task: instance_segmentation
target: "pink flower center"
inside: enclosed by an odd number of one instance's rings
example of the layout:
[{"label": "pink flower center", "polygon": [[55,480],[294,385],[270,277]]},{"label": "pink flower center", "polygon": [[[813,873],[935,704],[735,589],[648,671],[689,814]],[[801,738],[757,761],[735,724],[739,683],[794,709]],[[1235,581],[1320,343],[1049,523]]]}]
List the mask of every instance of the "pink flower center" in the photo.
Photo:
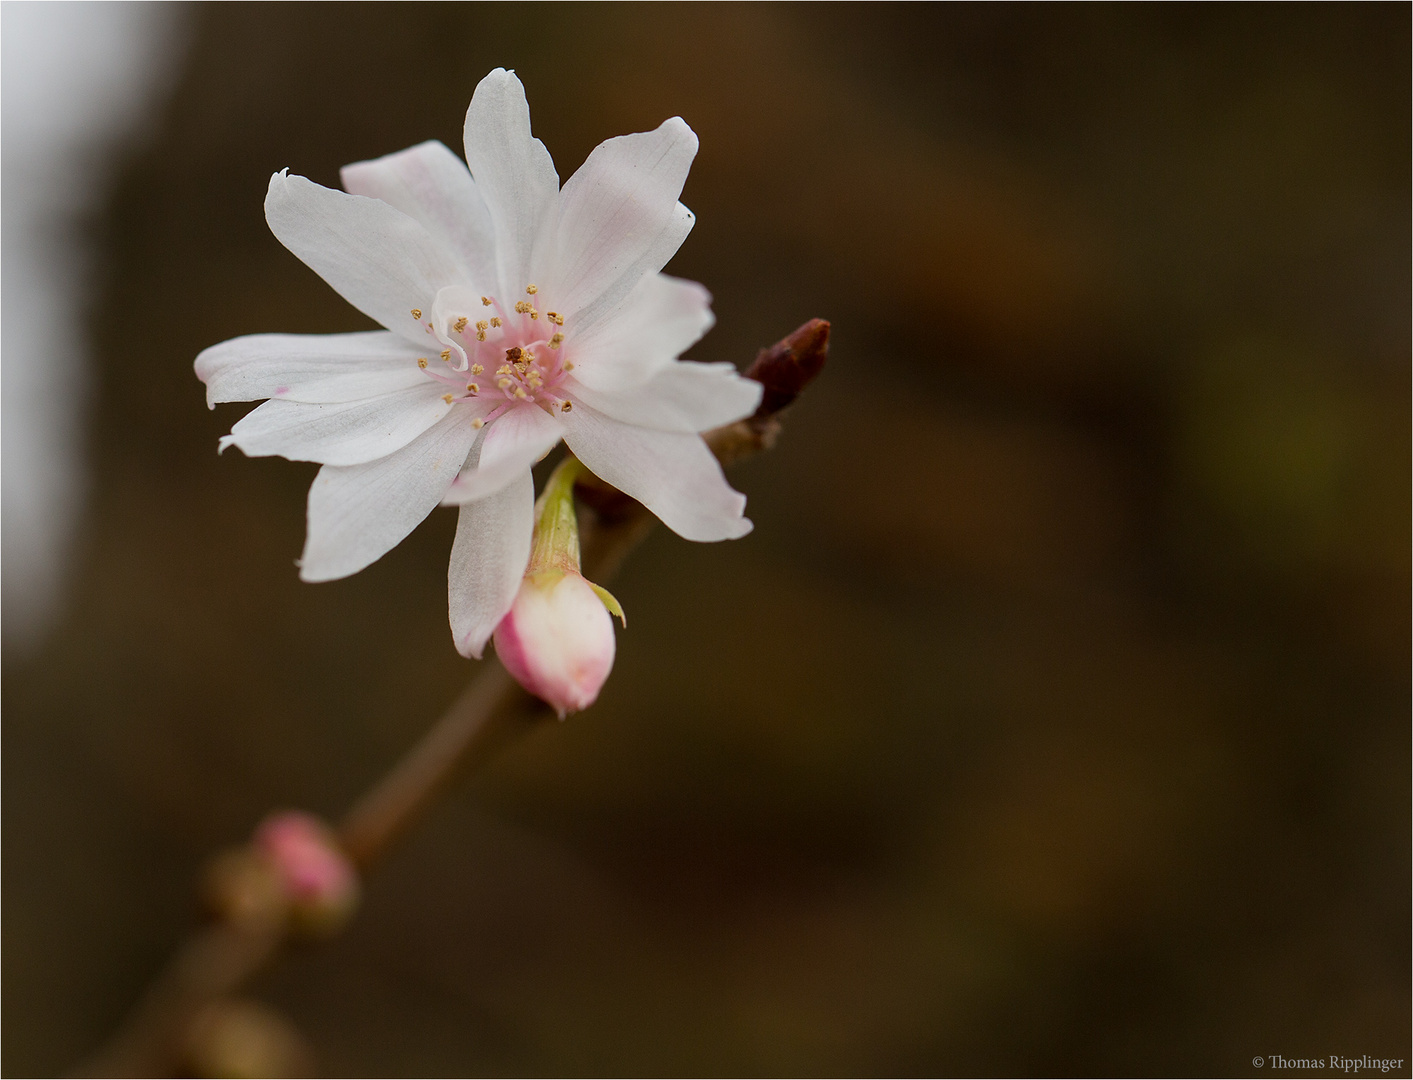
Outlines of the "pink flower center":
[{"label": "pink flower center", "polygon": [[536,307],[538,288],[532,284],[526,287],[526,300],[517,301],[509,312],[495,297],[481,296],[479,310],[440,312],[429,322],[418,309],[411,312],[443,348],[436,358],[420,357],[417,362],[428,376],[446,385],[449,392],[442,396],[449,403],[498,401],[486,422],[517,402],[531,403],[550,412],[569,411],[572,405],[557,389],[573,366],[562,351],[564,318],[558,313]]}]

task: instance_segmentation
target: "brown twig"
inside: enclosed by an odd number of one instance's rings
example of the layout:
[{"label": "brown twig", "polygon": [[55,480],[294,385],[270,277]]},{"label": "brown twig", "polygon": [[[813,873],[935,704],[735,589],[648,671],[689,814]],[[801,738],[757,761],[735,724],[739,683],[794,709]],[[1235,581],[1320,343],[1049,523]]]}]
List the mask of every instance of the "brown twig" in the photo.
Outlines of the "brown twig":
[{"label": "brown twig", "polygon": [[[197,1020],[215,1002],[233,995],[278,956],[289,935],[282,903],[266,903],[259,876],[238,879],[246,893],[225,899],[218,919],[194,933],[156,980],[116,1037],[73,1074],[79,1076],[175,1076],[189,1062],[188,1036]],[[351,808],[338,830],[339,841],[350,861],[363,873],[460,777],[489,760],[497,751],[555,714],[521,688],[497,661],[489,658],[469,687],[415,746]],[[724,466],[772,446],[780,428],[777,416],[822,369],[827,353],[830,324],[816,318],[761,353],[746,374],[766,387],[756,415],[705,434],[708,444]],[[581,516],[581,537],[585,575],[598,583],[610,579],[656,519],[634,500],[586,472],[575,492],[589,511]]]}]

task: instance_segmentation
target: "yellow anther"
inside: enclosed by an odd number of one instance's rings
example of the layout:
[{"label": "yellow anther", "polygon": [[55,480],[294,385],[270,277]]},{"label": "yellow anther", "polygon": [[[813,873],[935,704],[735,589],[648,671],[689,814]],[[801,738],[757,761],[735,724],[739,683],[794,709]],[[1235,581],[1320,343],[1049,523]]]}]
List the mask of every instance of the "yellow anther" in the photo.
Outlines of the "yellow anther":
[{"label": "yellow anther", "polygon": [[485,320],[481,320],[476,323],[477,330],[481,331],[485,331],[490,324]]},{"label": "yellow anther", "polygon": [[462,317],[458,318],[454,325],[455,332],[460,333],[464,331],[468,325],[469,319],[463,315]]},{"label": "yellow anther", "polygon": [[563,316],[555,312],[552,311],[547,313],[547,318],[556,325],[562,326],[564,322]]},{"label": "yellow anther", "polygon": [[564,336],[562,333],[555,333],[549,341],[549,348],[554,349],[558,349],[563,342]]},{"label": "yellow anther", "polygon": [[523,388],[517,387],[514,392],[514,397],[522,400],[527,399],[528,396],[526,392]]},{"label": "yellow anther", "polygon": [[566,399],[561,406],[561,411],[566,413],[572,410],[572,403]]},{"label": "yellow anther", "polygon": [[526,293],[530,295],[535,295],[538,291],[538,287],[534,283],[527,285],[526,289]]},{"label": "yellow anther", "polygon": [[411,309],[411,314],[414,319],[420,320],[422,316],[422,311],[419,309],[413,308],[415,309]]},{"label": "yellow anther", "polygon": [[508,378],[500,378],[497,382],[498,387],[503,390],[508,389],[512,384],[512,380]]},{"label": "yellow anther", "polygon": [[428,360],[424,357],[422,358],[418,358],[417,363],[420,369],[426,369],[428,365]]},{"label": "yellow anther", "polygon": [[472,365],[470,370],[473,375],[479,375],[484,371],[484,367],[481,364],[477,363]]},{"label": "yellow anther", "polygon": [[563,366],[563,371],[568,371],[573,370],[575,365],[570,361],[566,361]]},{"label": "yellow anther", "polygon": [[527,369],[527,365],[523,362],[517,362],[513,365],[515,369],[519,374],[524,375]]},{"label": "yellow anther", "polygon": [[479,387],[477,383],[472,382],[467,384],[467,389],[470,393],[475,394],[479,393]]},{"label": "yellow anther", "polygon": [[490,326],[499,328],[502,324],[501,319],[497,316],[490,319]]},{"label": "yellow anther", "polygon": [[484,426],[485,422],[483,418],[477,417],[472,422],[472,427],[475,429],[479,429]]},{"label": "yellow anther", "polygon": [[532,310],[532,306],[527,301],[517,301],[514,307],[514,309],[517,313],[524,314]]},{"label": "yellow anther", "polygon": [[443,350],[440,354],[440,358],[445,362],[449,362],[451,354],[449,349],[447,350]]},{"label": "yellow anther", "polygon": [[503,364],[496,372],[497,375],[509,375],[513,374],[513,370],[509,364]]},{"label": "yellow anther", "polygon": [[476,337],[478,341],[486,341],[486,331],[478,331]]},{"label": "yellow anther", "polygon": [[453,400],[453,395],[449,393],[442,396],[442,400],[448,404],[451,404]]},{"label": "yellow anther", "polygon": [[482,296],[481,301],[484,306],[491,306],[492,300],[486,296]]}]

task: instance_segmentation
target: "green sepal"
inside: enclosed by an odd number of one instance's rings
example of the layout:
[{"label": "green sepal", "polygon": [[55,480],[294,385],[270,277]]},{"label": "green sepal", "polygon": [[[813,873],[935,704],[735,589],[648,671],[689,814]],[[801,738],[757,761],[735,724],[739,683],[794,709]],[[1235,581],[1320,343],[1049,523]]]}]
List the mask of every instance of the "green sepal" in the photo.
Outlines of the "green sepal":
[{"label": "green sepal", "polygon": [[595,592],[610,614],[616,616],[621,620],[622,625],[626,630],[626,616],[620,603],[606,588],[586,580],[591,589]]}]

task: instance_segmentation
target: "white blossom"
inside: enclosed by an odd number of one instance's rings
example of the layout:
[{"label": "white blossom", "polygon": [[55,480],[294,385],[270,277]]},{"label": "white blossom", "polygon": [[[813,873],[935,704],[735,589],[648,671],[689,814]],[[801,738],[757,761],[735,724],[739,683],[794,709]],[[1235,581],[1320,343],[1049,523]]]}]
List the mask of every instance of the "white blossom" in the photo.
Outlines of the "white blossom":
[{"label": "white blossom", "polygon": [[336,335],[258,334],[205,349],[195,363],[210,403],[266,399],[221,440],[252,456],[273,455],[323,464],[309,493],[307,537],[299,573],[305,581],[328,581],[358,572],[395,546],[439,503],[461,507],[449,572],[450,620],[458,650],[476,658],[514,600],[529,558],[533,517],[532,465],[563,439],[590,471],[642,502],[678,535],[701,542],[740,537],[750,530],[742,496],[730,488],[699,433],[752,413],[761,389],[730,366],[677,360],[714,322],[704,287],[659,273],[691,230],[695,218],[678,200],[697,147],[696,136],[682,119],[601,143],[562,188],[546,147],[532,136],[523,86],[513,73],[497,68],[477,86],[464,125],[466,164],[437,141],[343,169],[344,193],[281,171],[272,177],[265,205],[267,221],[281,242],[384,330]]}]

